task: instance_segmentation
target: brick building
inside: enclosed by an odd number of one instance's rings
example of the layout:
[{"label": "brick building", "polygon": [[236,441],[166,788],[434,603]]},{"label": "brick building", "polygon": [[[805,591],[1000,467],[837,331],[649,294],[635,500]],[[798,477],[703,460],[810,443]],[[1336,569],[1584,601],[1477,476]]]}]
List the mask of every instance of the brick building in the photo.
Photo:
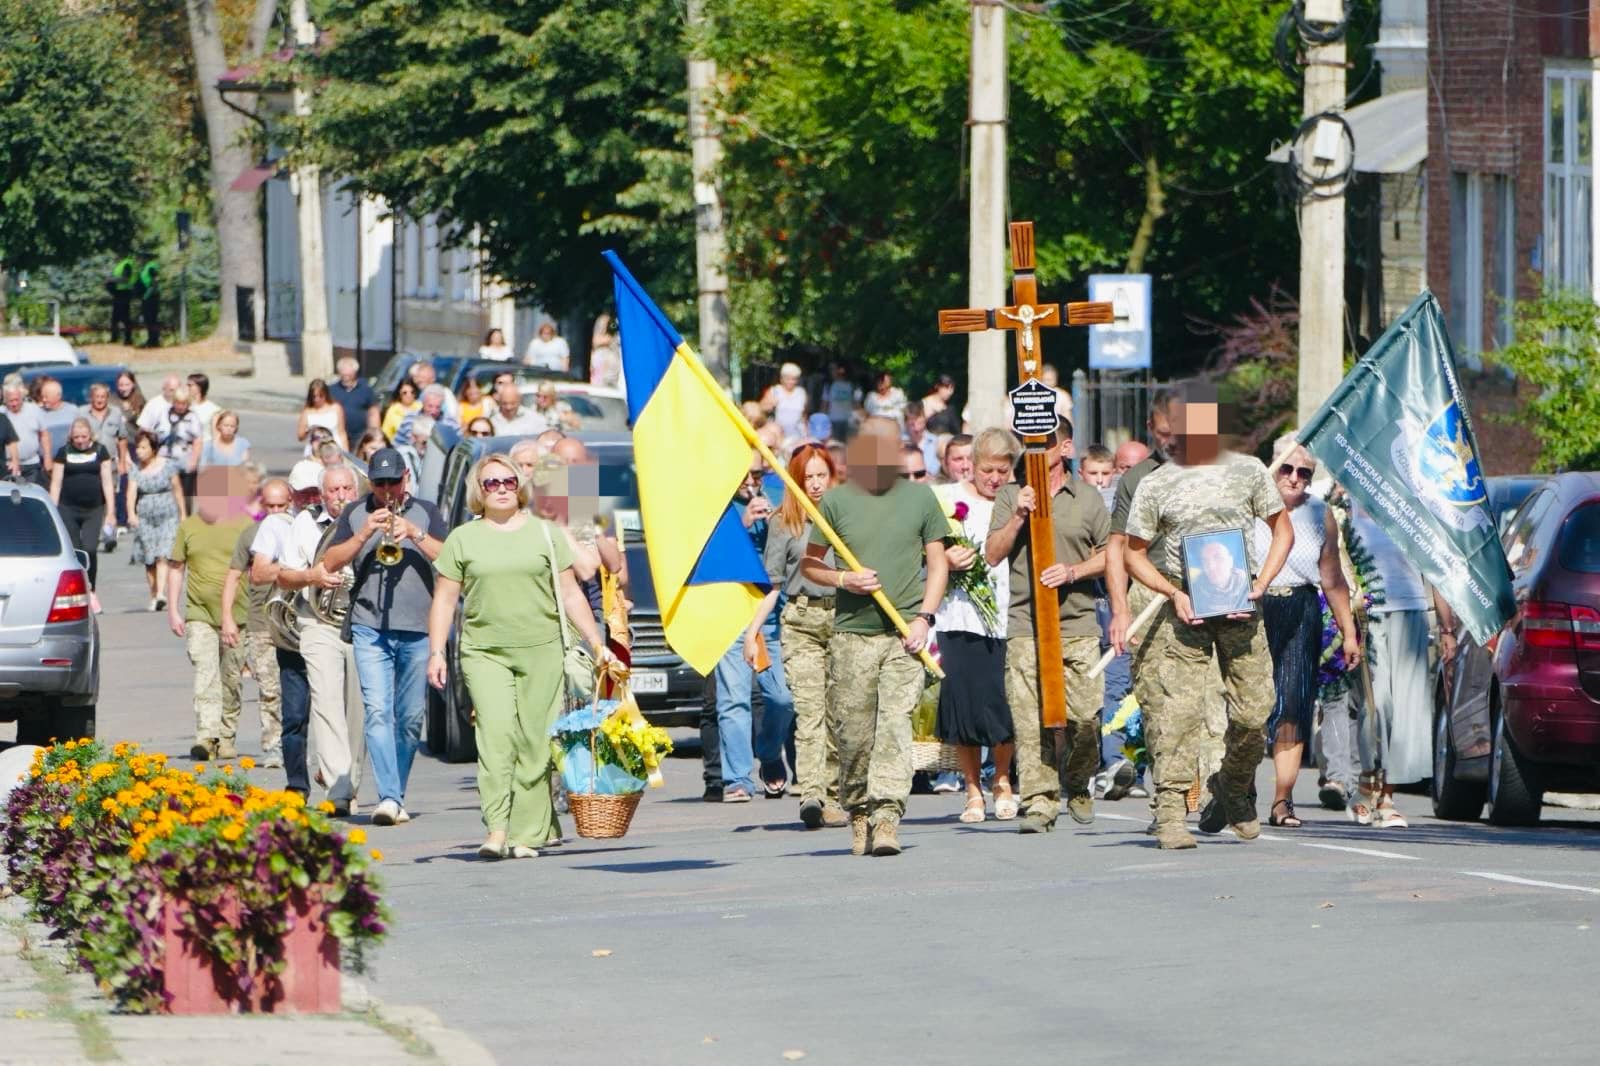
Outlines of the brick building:
[{"label": "brick building", "polygon": [[1428,72],[1428,162],[1426,168],[1426,277],[1445,308],[1452,337],[1467,360],[1510,339],[1508,307],[1511,300],[1536,296],[1542,283],[1596,294],[1593,177],[1593,105],[1600,41],[1600,0],[1433,0],[1427,6]]}]

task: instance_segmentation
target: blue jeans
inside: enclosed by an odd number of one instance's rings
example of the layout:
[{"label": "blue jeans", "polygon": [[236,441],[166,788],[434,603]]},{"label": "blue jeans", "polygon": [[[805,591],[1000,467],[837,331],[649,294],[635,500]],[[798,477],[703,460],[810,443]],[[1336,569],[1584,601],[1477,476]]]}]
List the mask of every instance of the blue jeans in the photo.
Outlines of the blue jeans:
[{"label": "blue jeans", "polygon": [[[775,617],[769,618],[762,631],[772,663],[769,669],[758,673],[743,660],[743,636],[736,641],[715,668],[717,718],[724,788],[744,787],[753,794],[760,790],[760,782],[755,779],[755,756],[760,752],[764,772],[772,773],[774,781],[781,777],[783,748],[794,722],[794,703],[784,675]],[[758,683],[762,694],[764,709],[760,736],[753,737],[752,692]]]},{"label": "blue jeans", "polygon": [[428,643],[426,633],[406,631],[381,631],[355,623],[351,628],[353,649],[365,708],[365,732],[368,754],[381,801],[389,799],[403,806],[405,788],[416,752],[421,743],[425,714]]},{"label": "blue jeans", "polygon": [[[1131,670],[1131,653],[1126,651],[1111,660],[1104,672],[1105,686],[1101,721],[1102,725],[1112,721],[1132,687]],[[1125,757],[1123,751],[1126,737],[1119,729],[1102,735],[1102,770]],[[1109,638],[1110,609],[1107,600],[1096,599],[1096,611],[1102,634],[1101,653],[1110,647]],[[1142,779],[1142,768],[1138,777]]]},{"label": "blue jeans", "polygon": [[281,746],[285,766],[286,788],[306,797],[310,787],[307,758],[307,736],[310,711],[310,691],[304,658],[300,653],[274,648],[280,679],[280,702],[282,721]]}]

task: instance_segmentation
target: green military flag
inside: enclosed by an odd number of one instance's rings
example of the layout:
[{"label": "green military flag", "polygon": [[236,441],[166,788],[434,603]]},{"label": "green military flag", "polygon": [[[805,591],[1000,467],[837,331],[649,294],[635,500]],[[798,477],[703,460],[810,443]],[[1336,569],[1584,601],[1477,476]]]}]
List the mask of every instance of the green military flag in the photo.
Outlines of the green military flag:
[{"label": "green military flag", "polygon": [[1455,360],[1437,299],[1425,290],[1378,340],[1299,433],[1300,440],[1360,506],[1382,525],[1423,577],[1440,592],[1480,644],[1498,632],[1515,610],[1509,570],[1489,507],[1479,454],[1457,379]]}]

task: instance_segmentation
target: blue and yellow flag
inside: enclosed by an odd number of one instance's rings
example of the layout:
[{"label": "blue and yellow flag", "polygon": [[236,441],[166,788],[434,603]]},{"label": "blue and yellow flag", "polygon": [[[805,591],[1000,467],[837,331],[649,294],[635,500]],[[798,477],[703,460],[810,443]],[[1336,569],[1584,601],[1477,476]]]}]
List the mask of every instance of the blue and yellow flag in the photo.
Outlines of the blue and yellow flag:
[{"label": "blue and yellow flag", "polygon": [[751,447],[727,398],[721,394],[695,354],[612,251],[603,254],[612,268],[624,374],[633,433],[641,517],[654,585],[668,643],[694,669],[707,675],[748,625],[771,585],[760,556],[732,501],[750,467]]}]

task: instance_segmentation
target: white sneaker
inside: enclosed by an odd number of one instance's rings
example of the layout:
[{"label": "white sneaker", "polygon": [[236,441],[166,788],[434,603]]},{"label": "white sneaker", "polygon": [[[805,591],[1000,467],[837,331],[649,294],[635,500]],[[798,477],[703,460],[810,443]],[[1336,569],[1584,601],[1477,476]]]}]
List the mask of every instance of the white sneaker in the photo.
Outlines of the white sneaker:
[{"label": "white sneaker", "polygon": [[400,806],[398,812],[395,817],[395,822],[399,824],[408,823],[411,819],[411,815],[405,810],[403,806]]},{"label": "white sneaker", "polygon": [[380,802],[374,810],[371,817],[372,824],[379,826],[393,826],[404,813],[399,804],[392,800],[385,799]]}]

